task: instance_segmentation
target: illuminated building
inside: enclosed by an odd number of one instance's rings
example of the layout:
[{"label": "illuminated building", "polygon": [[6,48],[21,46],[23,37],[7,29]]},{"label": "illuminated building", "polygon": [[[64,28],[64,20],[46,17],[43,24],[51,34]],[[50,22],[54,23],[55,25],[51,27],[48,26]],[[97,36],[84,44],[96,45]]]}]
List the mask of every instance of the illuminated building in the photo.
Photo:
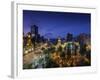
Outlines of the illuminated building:
[{"label": "illuminated building", "polygon": [[33,49],[32,40],[31,42],[32,37],[30,32],[28,32],[26,38],[27,40],[26,45],[25,49],[26,47],[25,52],[25,54],[31,52]]},{"label": "illuminated building", "polygon": [[31,26],[31,31],[32,37],[37,37],[38,33],[38,26],[34,25]]}]

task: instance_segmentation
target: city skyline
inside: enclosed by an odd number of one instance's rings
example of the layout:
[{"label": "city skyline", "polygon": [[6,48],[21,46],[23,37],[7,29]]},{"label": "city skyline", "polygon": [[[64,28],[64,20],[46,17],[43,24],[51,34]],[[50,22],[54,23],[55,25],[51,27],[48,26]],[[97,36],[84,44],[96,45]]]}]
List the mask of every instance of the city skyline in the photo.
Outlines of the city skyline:
[{"label": "city skyline", "polygon": [[24,33],[30,32],[30,27],[33,25],[37,25],[38,27],[39,33],[41,36],[53,38],[58,37],[58,36],[65,37],[67,33],[71,33],[75,36],[81,33],[85,33],[90,34],[91,30],[91,20],[90,22],[91,15],[87,13],[77,13],[61,12],[57,12],[39,11],[23,10],[23,29]]}]

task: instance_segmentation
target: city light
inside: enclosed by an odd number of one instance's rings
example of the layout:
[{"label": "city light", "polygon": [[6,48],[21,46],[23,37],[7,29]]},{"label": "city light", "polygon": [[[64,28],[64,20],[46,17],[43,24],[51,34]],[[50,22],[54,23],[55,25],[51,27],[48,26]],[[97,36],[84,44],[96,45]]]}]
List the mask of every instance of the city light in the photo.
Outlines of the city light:
[{"label": "city light", "polygon": [[[43,38],[45,39],[42,38],[42,40],[40,35],[38,38],[38,32],[34,33],[35,32],[30,33],[32,32],[26,34],[28,34],[26,37],[25,35],[23,36],[27,38],[23,38],[24,44],[23,49],[24,47],[24,53],[22,54],[26,54],[24,56],[25,59],[25,56],[31,54],[32,54],[33,57],[30,58],[32,58],[31,60],[33,61],[30,61],[32,65],[30,66],[32,67],[28,67],[33,69],[36,68],[46,68],[61,67],[69,67],[84,66],[88,66],[92,63],[89,62],[91,62],[90,55],[91,47],[88,41],[88,44],[83,43],[85,44],[82,47],[81,44],[80,45],[79,41],[74,41],[70,40],[69,42],[68,38],[63,40],[59,37],[55,42],[54,44],[50,39]],[[29,68],[25,66],[24,66],[24,68]],[[33,34],[36,36],[31,36]],[[84,40],[85,42],[85,38],[84,36]],[[67,37],[69,34],[68,32]],[[33,29],[32,26],[31,28]],[[87,41],[87,36],[86,39]]]},{"label": "city light", "polygon": [[30,69],[45,68],[49,68],[70,67],[87,66],[91,66],[91,43],[90,24],[90,14],[82,13],[75,13],[55,12],[37,11],[24,10],[23,13],[23,69]]}]

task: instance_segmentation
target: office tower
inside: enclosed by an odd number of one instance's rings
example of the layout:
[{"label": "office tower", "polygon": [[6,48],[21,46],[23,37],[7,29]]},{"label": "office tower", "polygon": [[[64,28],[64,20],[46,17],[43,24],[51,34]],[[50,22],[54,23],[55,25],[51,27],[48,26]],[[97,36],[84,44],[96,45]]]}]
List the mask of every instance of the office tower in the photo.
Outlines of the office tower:
[{"label": "office tower", "polygon": [[38,26],[34,25],[31,26],[31,31],[32,37],[37,37],[38,35]]}]

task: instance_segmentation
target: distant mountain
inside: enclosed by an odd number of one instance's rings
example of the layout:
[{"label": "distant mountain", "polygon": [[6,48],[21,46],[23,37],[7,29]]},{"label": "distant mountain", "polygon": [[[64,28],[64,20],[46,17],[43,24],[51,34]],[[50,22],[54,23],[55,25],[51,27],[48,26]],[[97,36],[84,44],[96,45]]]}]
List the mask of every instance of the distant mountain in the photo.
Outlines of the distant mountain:
[{"label": "distant mountain", "polygon": [[53,36],[53,34],[51,33],[47,33],[43,36],[46,38],[52,38]]}]

